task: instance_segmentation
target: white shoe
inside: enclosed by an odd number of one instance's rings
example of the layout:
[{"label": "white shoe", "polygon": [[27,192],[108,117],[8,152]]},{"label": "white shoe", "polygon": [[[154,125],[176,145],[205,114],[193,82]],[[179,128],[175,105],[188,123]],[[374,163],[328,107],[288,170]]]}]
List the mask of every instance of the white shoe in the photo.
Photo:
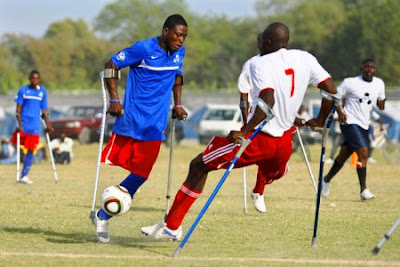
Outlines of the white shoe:
[{"label": "white shoe", "polygon": [[17,181],[20,183],[27,184],[32,184],[33,182],[29,177],[25,176],[21,178]]},{"label": "white shoe", "polygon": [[166,222],[162,221],[158,223],[158,224],[141,228],[142,233],[147,236],[153,237],[157,239],[166,239],[174,241],[178,241],[181,239],[182,235],[182,226],[179,226],[179,228],[175,230],[172,230],[166,227]]},{"label": "white shoe", "polygon": [[335,161],[331,158],[329,158],[325,160],[325,163],[327,164],[331,164]]},{"label": "white shoe", "polygon": [[322,197],[326,198],[326,200],[329,196],[329,191],[330,183],[328,183],[323,180],[322,181],[322,189],[321,193]]},{"label": "white shoe", "polygon": [[264,195],[261,195],[258,193],[251,192],[251,197],[253,200],[254,205],[256,210],[262,213],[265,213],[267,211],[264,199]]},{"label": "white shoe", "polygon": [[363,190],[360,195],[361,200],[368,200],[376,198],[374,197],[376,196],[372,194],[368,188],[367,188]]},{"label": "white shoe", "polygon": [[368,157],[367,162],[371,164],[376,164],[377,162],[378,161],[371,157]]},{"label": "white shoe", "polygon": [[99,242],[104,243],[109,243],[110,241],[110,237],[108,231],[108,220],[103,220],[99,219],[96,212],[95,220],[94,221],[96,229],[96,235]]}]

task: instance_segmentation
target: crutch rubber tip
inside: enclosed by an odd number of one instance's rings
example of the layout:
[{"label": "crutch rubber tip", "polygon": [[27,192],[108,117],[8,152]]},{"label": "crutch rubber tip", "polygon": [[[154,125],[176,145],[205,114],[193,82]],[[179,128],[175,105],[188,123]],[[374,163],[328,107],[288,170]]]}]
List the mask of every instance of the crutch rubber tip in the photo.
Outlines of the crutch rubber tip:
[{"label": "crutch rubber tip", "polygon": [[315,238],[312,239],[311,247],[313,248],[317,248],[317,239]]},{"label": "crutch rubber tip", "polygon": [[377,255],[379,253],[380,249],[377,247],[375,247],[371,252],[375,255]]},{"label": "crutch rubber tip", "polygon": [[175,257],[179,256],[181,249],[179,246],[174,252],[173,257]]}]

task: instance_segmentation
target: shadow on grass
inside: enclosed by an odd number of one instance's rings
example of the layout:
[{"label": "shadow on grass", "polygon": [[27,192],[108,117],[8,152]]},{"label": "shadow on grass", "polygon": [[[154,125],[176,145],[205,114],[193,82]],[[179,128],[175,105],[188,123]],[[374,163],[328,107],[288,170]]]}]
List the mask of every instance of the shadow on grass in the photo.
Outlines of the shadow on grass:
[{"label": "shadow on grass", "polygon": [[[50,230],[46,230],[38,228],[28,227],[5,227],[0,229],[5,232],[22,234],[37,235],[46,235],[46,241],[53,243],[66,244],[98,243],[97,239],[94,233],[93,234],[79,233],[63,233]],[[122,246],[123,247],[140,249],[148,252],[160,255],[167,256],[171,255],[168,253],[162,253],[155,250],[170,248],[171,243],[167,242],[144,237],[111,236],[112,240],[110,245]]]}]

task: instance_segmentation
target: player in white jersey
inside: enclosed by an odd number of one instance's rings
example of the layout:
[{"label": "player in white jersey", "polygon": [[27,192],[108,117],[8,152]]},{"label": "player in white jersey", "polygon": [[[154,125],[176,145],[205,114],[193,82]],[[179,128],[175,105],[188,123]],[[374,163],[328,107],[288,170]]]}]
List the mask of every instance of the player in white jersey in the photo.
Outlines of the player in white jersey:
[{"label": "player in white jersey", "polygon": [[[267,27],[262,36],[262,47],[260,57],[251,62],[250,66],[252,83],[255,99],[274,109],[275,117],[267,125],[262,132],[258,133],[250,143],[235,164],[235,168],[256,164],[258,168],[258,175],[262,176],[268,184],[282,177],[287,171],[287,164],[291,154],[292,126],[307,87],[311,83],[334,95],[337,91],[328,73],[322,68],[314,57],[308,53],[298,50],[286,50],[289,38],[289,31],[286,25],[279,23],[273,23]],[[241,131],[231,131],[228,137],[214,137],[210,142],[205,151],[194,158],[190,164],[190,169],[186,180],[177,194],[168,215],[158,224],[146,227],[142,227],[142,231],[145,235],[173,240],[179,240],[182,235],[182,222],[190,207],[202,192],[209,172],[218,169],[227,168],[240,146],[237,142],[239,138],[249,136],[256,126],[265,119],[266,115],[260,107],[253,104],[251,118]],[[317,119],[311,120],[306,124],[322,126],[324,121],[328,114],[334,102],[323,99],[322,107]]]},{"label": "player in white jersey", "polygon": [[373,199],[375,197],[366,186],[366,170],[368,155],[368,150],[369,142],[368,131],[370,119],[370,115],[374,105],[377,105],[380,110],[384,110],[385,98],[385,88],[384,83],[379,77],[374,77],[376,70],[376,64],[373,59],[366,59],[361,64],[361,76],[346,78],[338,88],[338,92],[344,100],[343,103],[344,106],[343,111],[339,106],[337,110],[339,116],[339,120],[344,139],[339,155],[335,159],[334,163],[328,174],[324,178],[322,196],[327,198],[329,194],[329,184],[332,179],[342,167],[345,162],[354,151],[358,154],[357,170],[360,186],[360,196],[361,200]]}]

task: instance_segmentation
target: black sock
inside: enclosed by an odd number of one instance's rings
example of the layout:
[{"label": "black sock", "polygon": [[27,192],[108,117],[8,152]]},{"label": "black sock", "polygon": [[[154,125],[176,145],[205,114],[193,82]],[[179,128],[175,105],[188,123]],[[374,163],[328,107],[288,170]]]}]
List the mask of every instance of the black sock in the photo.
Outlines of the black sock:
[{"label": "black sock", "polygon": [[362,168],[357,168],[357,172],[359,180],[361,192],[365,189],[366,189],[366,167],[360,167]]},{"label": "black sock", "polygon": [[324,181],[327,183],[331,182],[330,181],[337,173],[343,166],[344,165],[343,163],[339,163],[339,162],[335,160],[333,165],[328,174],[324,177]]}]

